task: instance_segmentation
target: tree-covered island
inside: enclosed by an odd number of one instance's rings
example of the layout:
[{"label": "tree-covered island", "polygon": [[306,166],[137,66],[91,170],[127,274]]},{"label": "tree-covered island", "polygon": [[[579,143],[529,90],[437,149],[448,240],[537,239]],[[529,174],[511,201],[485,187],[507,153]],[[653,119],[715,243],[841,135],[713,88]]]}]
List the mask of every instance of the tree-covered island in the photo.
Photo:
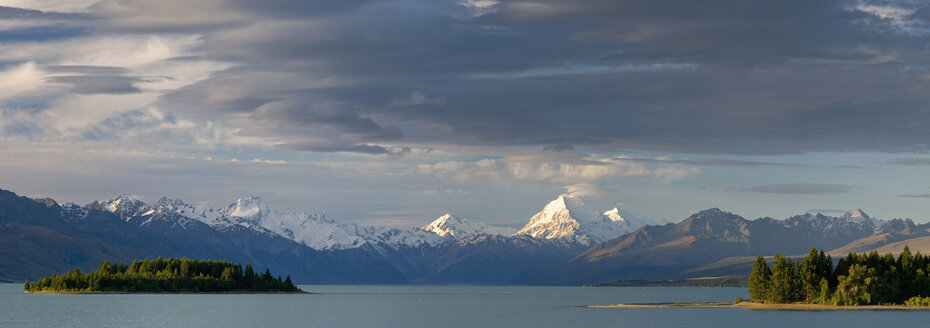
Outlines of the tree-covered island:
[{"label": "tree-covered island", "polygon": [[154,260],[146,259],[126,265],[121,263],[113,264],[106,260],[102,261],[97,272],[83,273],[77,268],[61,275],[47,276],[35,282],[26,281],[24,287],[26,293],[99,293],[114,292],[137,293],[205,293],[240,292],[273,293],[279,292],[298,293],[302,291],[293,284],[289,276],[283,279],[279,276],[275,278],[268,269],[262,274],[256,274],[250,263],[245,266],[224,261],[180,259],[160,257]]},{"label": "tree-covered island", "polygon": [[798,263],[783,255],[776,255],[771,267],[762,256],[757,258],[749,277],[750,296],[754,302],[775,303],[809,303],[835,305],[845,305],[900,304],[929,306],[930,302],[930,257],[918,253],[912,254],[906,246],[897,258],[891,254],[880,256],[875,250],[867,254],[850,253],[838,261],[834,267],[832,258],[815,248]]}]

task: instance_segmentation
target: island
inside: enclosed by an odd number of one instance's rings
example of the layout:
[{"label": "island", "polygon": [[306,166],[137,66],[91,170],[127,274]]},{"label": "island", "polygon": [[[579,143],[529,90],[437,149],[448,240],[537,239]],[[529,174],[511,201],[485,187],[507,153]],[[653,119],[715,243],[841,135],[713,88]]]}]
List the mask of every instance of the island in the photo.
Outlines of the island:
[{"label": "island", "polygon": [[35,282],[25,281],[24,288],[25,293],[305,293],[292,283],[290,275],[283,279],[279,276],[275,278],[268,268],[262,275],[254,272],[251,263],[247,263],[244,269],[241,264],[223,261],[168,258],[157,257],[154,261],[148,258],[132,262],[129,266],[122,263],[115,264],[103,259],[97,272],[83,273],[79,269],[69,270],[66,274],[47,276]]},{"label": "island", "polygon": [[782,310],[867,310],[930,309],[930,258],[919,253],[913,254],[906,245],[904,249],[896,258],[893,254],[880,255],[875,251],[864,254],[850,253],[835,262],[831,256],[814,248],[801,261],[794,261],[783,254],[775,255],[770,268],[768,260],[761,256],[757,257],[748,279],[750,300],[736,299],[733,303],[711,302],[677,303],[646,303],[585,306],[593,308],[736,308]]},{"label": "island", "polygon": [[801,303],[843,306],[874,305],[899,305],[926,306],[930,304],[930,259],[918,252],[913,255],[906,246],[897,258],[892,254],[880,255],[875,251],[865,254],[850,253],[837,261],[835,267],[831,256],[814,248],[798,263],[783,255],[776,255],[771,268],[763,257],[757,257],[748,281],[750,298],[757,303]]}]

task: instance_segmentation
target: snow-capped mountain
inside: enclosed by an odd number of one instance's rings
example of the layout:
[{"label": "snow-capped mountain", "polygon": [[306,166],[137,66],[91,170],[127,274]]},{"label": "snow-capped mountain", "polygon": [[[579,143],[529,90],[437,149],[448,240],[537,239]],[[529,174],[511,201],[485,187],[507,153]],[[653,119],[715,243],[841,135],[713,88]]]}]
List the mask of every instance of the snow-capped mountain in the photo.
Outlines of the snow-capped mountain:
[{"label": "snow-capped mountain", "polygon": [[781,220],[765,217],[753,221],[716,208],[700,211],[676,224],[640,226],[643,222],[617,208],[601,213],[588,209],[580,199],[564,196],[550,202],[518,232],[446,214],[421,227],[405,229],[338,222],[320,214],[300,214],[272,209],[257,197],[244,198],[220,208],[163,198],[149,204],[128,194],[82,206],[45,199],[31,199],[0,189],[0,225],[9,237],[8,253],[28,252],[28,256],[7,259],[8,266],[39,268],[10,277],[22,280],[56,270],[93,268],[104,258],[121,260],[161,256],[182,256],[192,258],[219,258],[287,271],[305,282],[346,283],[356,282],[531,283],[572,283],[639,277],[643,272],[675,278],[745,272],[745,266],[716,267],[702,271],[692,271],[728,257],[742,258],[768,254],[804,254],[813,246],[839,254],[897,247],[909,243],[914,250],[930,233],[930,224],[919,225],[909,220],[880,221],[857,209],[840,216],[807,213]]},{"label": "snow-capped mountain", "polygon": [[628,212],[616,207],[610,210],[603,213],[603,215],[612,221],[617,223],[623,227],[627,232],[631,232],[648,223],[644,220],[640,219]]},{"label": "snow-capped mountain", "polygon": [[[254,196],[241,199],[218,211],[228,218],[234,224],[248,227],[259,226],[284,237],[298,242],[318,250],[356,248],[366,243],[365,239],[348,231],[345,225],[335,222],[321,213],[312,214],[296,213],[274,210],[265,205],[259,197]],[[227,224],[219,220],[218,227]]]},{"label": "snow-capped mountain", "polygon": [[877,229],[887,223],[887,221],[874,218],[871,217],[862,210],[858,208],[847,212],[843,215],[838,218],[844,220],[850,223],[857,224],[863,227],[872,227],[873,230]]},{"label": "snow-capped mountain", "polygon": [[588,209],[580,198],[563,195],[549,203],[520,230],[471,221],[448,214],[443,215],[426,225],[411,229],[403,229],[338,222],[327,217],[322,213],[307,214],[282,211],[270,208],[258,197],[254,196],[240,199],[220,209],[216,209],[205,203],[190,204],[182,201],[163,197],[152,206],[134,197],[123,194],[109,200],[92,203],[87,207],[114,213],[126,221],[145,226],[154,221],[162,221],[183,226],[195,221],[204,223],[218,231],[243,228],[263,233],[279,235],[317,250],[350,249],[370,245],[383,251],[385,247],[393,249],[426,246],[433,247],[453,242],[470,240],[483,235],[518,236],[523,235],[545,240],[569,241],[589,245],[605,241],[633,231],[643,225],[629,214],[617,208],[601,213]]},{"label": "snow-capped mountain", "polygon": [[493,235],[513,235],[517,230],[509,227],[495,226],[489,225],[483,222],[472,222],[467,219],[462,219],[447,213],[441,216],[429,224],[419,228],[419,230],[431,232],[442,237],[451,237],[459,239],[477,236],[482,234]]},{"label": "snow-capped mountain", "polygon": [[395,249],[425,246],[437,246],[451,242],[456,239],[437,235],[432,232],[419,230],[418,228],[410,229],[402,229],[378,226],[369,226],[357,224],[347,224],[345,229],[350,229],[352,233],[365,239],[368,244],[380,250],[385,247]]},{"label": "snow-capped mountain", "polygon": [[533,216],[525,226],[514,234],[519,235],[527,235],[541,239],[557,239],[574,241],[587,245],[603,242],[633,231],[641,226],[627,220],[621,216],[620,210],[616,208],[602,214],[588,209],[580,198],[565,195],[561,195],[556,199],[548,203],[540,212]]},{"label": "snow-capped mountain", "polygon": [[888,222],[873,218],[860,209],[854,209],[839,217],[829,216],[819,213],[814,214],[807,213],[790,217],[784,220],[779,221],[786,227],[806,227],[807,231],[817,232],[825,236],[850,231],[856,231],[868,233],[873,233]]},{"label": "snow-capped mountain", "polygon": [[125,220],[127,220],[135,216],[139,216],[151,210],[151,207],[135,197],[125,194],[121,194],[109,200],[103,201],[97,201],[87,206],[94,209],[109,211],[116,214]]},{"label": "snow-capped mountain", "polygon": [[124,194],[109,200],[92,203],[87,207],[116,214],[127,222],[131,221],[143,227],[157,220],[183,225],[195,220],[204,223],[219,232],[239,227],[263,233],[279,235],[317,250],[350,249],[357,248],[367,244],[379,249],[386,247],[393,248],[435,246],[481,235],[509,235],[515,232],[513,228],[492,226],[481,222],[472,222],[449,215],[444,215],[424,227],[407,230],[388,227],[372,226],[338,222],[327,217],[323,213],[307,214],[275,210],[266,205],[261,198],[254,196],[240,199],[220,209],[215,209],[205,203],[191,204],[178,200],[163,197],[153,205],[149,205],[138,199]]},{"label": "snow-capped mountain", "polygon": [[193,204],[189,204],[177,199],[170,199],[166,197],[161,197],[153,206],[153,210],[149,212],[143,213],[143,215],[153,214],[157,214],[169,216],[175,216],[192,219],[205,223],[215,228],[219,226],[228,225],[232,224],[229,219],[222,214],[205,203]]}]

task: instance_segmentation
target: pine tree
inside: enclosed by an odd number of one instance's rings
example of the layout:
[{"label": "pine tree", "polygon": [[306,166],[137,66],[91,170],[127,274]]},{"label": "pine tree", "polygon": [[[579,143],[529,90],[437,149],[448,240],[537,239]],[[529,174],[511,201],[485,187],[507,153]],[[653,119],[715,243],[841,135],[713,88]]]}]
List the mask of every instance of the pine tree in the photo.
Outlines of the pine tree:
[{"label": "pine tree", "polygon": [[801,288],[802,288],[804,298],[807,300],[814,300],[820,293],[820,283],[823,278],[823,269],[820,262],[821,258],[820,258],[816,248],[812,248],[809,254],[803,258],[800,267]]},{"label": "pine tree", "polygon": [[244,287],[248,289],[250,289],[256,286],[256,276],[250,262],[247,262],[244,279]]},{"label": "pine tree", "polygon": [[297,287],[293,284],[290,276],[288,275],[286,278],[284,282],[285,286],[288,291],[296,291],[297,289]]},{"label": "pine tree", "polygon": [[765,260],[762,256],[758,256],[750,274],[748,283],[750,288],[749,290],[750,296],[753,300],[760,301],[766,301],[771,278],[771,272]]},{"label": "pine tree", "polygon": [[776,303],[784,303],[796,301],[800,298],[800,292],[801,286],[798,265],[789,259],[783,254],[776,255],[772,270],[771,281],[767,300]]}]

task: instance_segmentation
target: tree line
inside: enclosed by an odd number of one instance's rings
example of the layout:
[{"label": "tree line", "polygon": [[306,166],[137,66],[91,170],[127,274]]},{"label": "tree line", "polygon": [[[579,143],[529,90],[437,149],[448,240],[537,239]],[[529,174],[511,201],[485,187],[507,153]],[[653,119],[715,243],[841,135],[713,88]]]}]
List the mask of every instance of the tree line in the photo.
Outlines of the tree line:
[{"label": "tree line", "polygon": [[783,254],[775,256],[771,266],[761,255],[757,258],[749,277],[750,296],[753,301],[771,303],[813,303],[839,305],[895,304],[920,305],[930,305],[930,257],[922,255],[918,252],[913,255],[907,246],[897,257],[889,253],[881,257],[876,250],[866,254],[850,253],[837,261],[835,265],[831,256],[814,248],[798,263]]},{"label": "tree line", "polygon": [[26,281],[24,287],[27,292],[214,292],[297,292],[301,291],[292,282],[288,275],[284,280],[280,276],[274,277],[268,269],[261,275],[254,272],[251,263],[247,263],[244,269],[241,264],[223,261],[168,258],[159,257],[155,260],[147,259],[134,261],[128,266],[122,263],[114,264],[104,259],[96,272],[82,273],[80,269],[70,270],[66,274],[46,276],[35,282]]}]

